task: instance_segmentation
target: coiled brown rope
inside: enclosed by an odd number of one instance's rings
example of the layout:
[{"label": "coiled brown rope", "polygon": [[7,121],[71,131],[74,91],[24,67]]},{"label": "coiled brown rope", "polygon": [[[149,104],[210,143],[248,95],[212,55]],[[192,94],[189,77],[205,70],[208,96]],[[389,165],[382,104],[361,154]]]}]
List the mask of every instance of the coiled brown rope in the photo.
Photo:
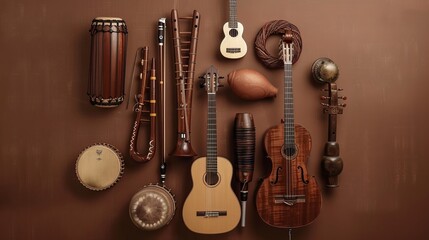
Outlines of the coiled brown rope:
[{"label": "coiled brown rope", "polygon": [[296,26],[289,22],[285,20],[275,20],[265,24],[258,33],[255,40],[255,50],[257,55],[263,64],[269,68],[278,68],[283,67],[283,61],[282,56],[278,56],[274,57],[270,55],[266,48],[266,42],[267,38],[274,34],[279,35],[284,35],[286,29],[291,29],[293,36],[293,56],[292,63],[297,62],[300,56],[302,48],[302,41],[299,30]]}]

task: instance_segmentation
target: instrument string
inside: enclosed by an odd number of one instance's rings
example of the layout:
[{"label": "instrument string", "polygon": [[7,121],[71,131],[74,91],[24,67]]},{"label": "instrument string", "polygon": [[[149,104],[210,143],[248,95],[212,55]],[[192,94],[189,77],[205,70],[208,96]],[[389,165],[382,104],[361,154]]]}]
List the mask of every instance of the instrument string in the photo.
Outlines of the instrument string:
[{"label": "instrument string", "polygon": [[292,79],[292,49],[293,43],[286,44],[282,41],[281,45],[284,62],[284,126],[284,130],[285,138],[284,145],[286,157],[286,176],[285,180],[286,190],[286,197],[289,198],[293,195],[293,184],[292,171],[293,167],[292,164],[292,160],[295,154],[296,154],[294,134],[293,96]]},{"label": "instrument string", "polygon": [[285,181],[286,193],[286,199],[290,195],[289,184],[290,167],[289,164],[290,149],[289,144],[290,140],[289,139],[289,132],[288,130],[290,126],[289,125],[288,110],[289,102],[288,93],[287,68],[286,49],[284,41],[282,41],[281,44],[282,53],[284,65],[284,119],[284,134],[285,138],[284,145],[285,154],[286,154],[285,160],[286,168],[285,166],[286,176],[284,180]]}]

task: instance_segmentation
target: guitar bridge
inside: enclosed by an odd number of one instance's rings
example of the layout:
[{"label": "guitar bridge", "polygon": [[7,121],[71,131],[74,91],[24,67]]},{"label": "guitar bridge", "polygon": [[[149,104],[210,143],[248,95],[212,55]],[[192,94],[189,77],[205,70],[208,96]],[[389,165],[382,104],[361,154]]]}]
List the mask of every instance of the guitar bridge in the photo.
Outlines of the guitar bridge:
[{"label": "guitar bridge", "polygon": [[222,216],[227,216],[227,211],[197,211],[196,214],[196,216],[207,218],[210,218]]},{"label": "guitar bridge", "polygon": [[285,204],[289,206],[291,206],[297,203],[305,203],[305,195],[274,195],[274,203],[277,204]]},{"label": "guitar bridge", "polygon": [[241,52],[241,48],[226,48],[226,52],[229,53],[240,53]]}]

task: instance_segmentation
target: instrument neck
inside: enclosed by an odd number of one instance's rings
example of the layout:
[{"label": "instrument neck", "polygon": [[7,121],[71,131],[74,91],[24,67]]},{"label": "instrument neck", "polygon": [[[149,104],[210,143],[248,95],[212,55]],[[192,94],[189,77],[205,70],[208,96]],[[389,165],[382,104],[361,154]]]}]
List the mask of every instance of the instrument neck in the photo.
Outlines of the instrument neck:
[{"label": "instrument neck", "polygon": [[292,80],[292,63],[285,63],[284,66],[284,144],[286,148],[294,148],[295,144],[295,138],[294,115],[293,97]]},{"label": "instrument neck", "polygon": [[229,25],[228,23],[229,28],[236,28],[238,27],[237,18],[237,1],[235,0],[229,0]]},{"label": "instrument neck", "polygon": [[330,113],[328,120],[328,141],[331,142],[336,142],[336,138],[337,120],[337,115],[331,115]]},{"label": "instrument neck", "polygon": [[336,83],[330,83],[328,84],[329,96],[329,105],[338,108],[338,109],[335,113],[331,112],[329,112],[328,125],[328,141],[333,142],[337,141],[336,140],[337,119],[337,114],[341,113],[341,111],[338,106],[339,106],[338,97],[338,91]]},{"label": "instrument neck", "polygon": [[207,157],[206,172],[209,173],[217,173],[217,136],[216,113],[216,94],[214,93],[208,93],[208,97],[207,126]]}]

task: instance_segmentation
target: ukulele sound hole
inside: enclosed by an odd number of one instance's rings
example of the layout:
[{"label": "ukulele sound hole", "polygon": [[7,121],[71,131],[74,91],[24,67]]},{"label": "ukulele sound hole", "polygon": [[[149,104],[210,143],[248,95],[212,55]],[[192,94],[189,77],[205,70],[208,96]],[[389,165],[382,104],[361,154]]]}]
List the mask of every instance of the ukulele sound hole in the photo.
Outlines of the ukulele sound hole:
[{"label": "ukulele sound hole", "polygon": [[234,37],[238,36],[238,30],[236,29],[232,29],[229,31],[229,35],[232,37]]},{"label": "ukulele sound hole", "polygon": [[217,185],[218,185],[219,181],[219,177],[218,173],[213,172],[209,172],[207,173],[206,173],[204,179],[207,185],[213,187]]}]

